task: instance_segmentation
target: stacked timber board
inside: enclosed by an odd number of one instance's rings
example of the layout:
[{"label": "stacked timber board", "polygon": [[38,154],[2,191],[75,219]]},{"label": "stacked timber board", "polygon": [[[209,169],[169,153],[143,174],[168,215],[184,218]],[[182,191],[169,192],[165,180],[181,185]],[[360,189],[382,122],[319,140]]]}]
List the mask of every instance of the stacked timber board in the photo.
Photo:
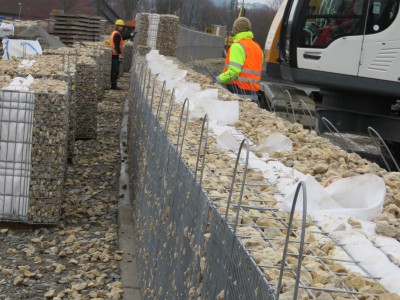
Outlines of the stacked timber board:
[{"label": "stacked timber board", "polygon": [[60,39],[64,44],[68,45],[72,45],[74,41],[98,41],[104,33],[104,23],[99,16],[94,16],[79,15],[67,14],[57,14],[55,17],[56,22],[55,23],[54,34],[60,37]]}]

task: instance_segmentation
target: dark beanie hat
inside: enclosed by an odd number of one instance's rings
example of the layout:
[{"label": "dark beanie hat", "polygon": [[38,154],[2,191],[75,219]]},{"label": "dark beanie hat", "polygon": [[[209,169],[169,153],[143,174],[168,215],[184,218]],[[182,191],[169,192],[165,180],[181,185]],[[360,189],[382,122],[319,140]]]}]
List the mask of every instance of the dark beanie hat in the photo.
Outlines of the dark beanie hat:
[{"label": "dark beanie hat", "polygon": [[236,19],[233,25],[232,33],[235,35],[241,32],[250,31],[251,29],[251,25],[250,20],[244,17],[240,17]]}]

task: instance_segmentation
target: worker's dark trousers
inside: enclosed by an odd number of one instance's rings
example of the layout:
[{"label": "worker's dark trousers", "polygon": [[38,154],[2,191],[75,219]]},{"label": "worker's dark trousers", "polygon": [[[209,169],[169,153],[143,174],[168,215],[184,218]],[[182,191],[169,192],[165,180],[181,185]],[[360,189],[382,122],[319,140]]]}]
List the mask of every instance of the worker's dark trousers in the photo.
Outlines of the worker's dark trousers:
[{"label": "worker's dark trousers", "polygon": [[113,55],[112,57],[111,74],[111,88],[113,89],[117,88],[117,81],[119,73],[119,69],[120,65],[119,57],[118,55],[116,56]]}]

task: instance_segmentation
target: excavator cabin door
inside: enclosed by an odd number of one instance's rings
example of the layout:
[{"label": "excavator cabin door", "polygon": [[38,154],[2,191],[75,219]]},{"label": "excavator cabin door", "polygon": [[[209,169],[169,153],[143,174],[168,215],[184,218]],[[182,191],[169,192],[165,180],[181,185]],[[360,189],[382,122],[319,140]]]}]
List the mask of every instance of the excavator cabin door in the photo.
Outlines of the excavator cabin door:
[{"label": "excavator cabin door", "polygon": [[300,0],[298,6],[293,14],[293,19],[297,24],[291,34],[293,34],[294,47],[291,52],[293,55],[291,62],[296,64],[298,68],[356,76],[358,75],[364,35],[363,31],[365,20],[366,9],[365,8],[368,1],[360,0]]}]

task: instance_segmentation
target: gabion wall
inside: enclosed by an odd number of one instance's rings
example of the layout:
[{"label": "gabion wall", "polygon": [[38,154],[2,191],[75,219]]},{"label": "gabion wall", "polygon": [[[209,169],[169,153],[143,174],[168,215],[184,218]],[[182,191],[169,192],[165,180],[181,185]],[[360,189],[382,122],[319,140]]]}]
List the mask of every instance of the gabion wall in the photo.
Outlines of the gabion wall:
[{"label": "gabion wall", "polygon": [[149,90],[145,68],[135,65],[131,85],[134,89],[134,95],[130,99],[130,117],[128,131],[128,149],[130,160],[129,168],[132,203],[135,212],[138,252],[138,260],[143,299],[215,299],[223,295],[225,288],[232,299],[274,299],[274,292],[237,238],[204,192],[192,171],[182,159],[175,143],[169,140],[165,123],[154,114],[151,105],[157,101]]}]

